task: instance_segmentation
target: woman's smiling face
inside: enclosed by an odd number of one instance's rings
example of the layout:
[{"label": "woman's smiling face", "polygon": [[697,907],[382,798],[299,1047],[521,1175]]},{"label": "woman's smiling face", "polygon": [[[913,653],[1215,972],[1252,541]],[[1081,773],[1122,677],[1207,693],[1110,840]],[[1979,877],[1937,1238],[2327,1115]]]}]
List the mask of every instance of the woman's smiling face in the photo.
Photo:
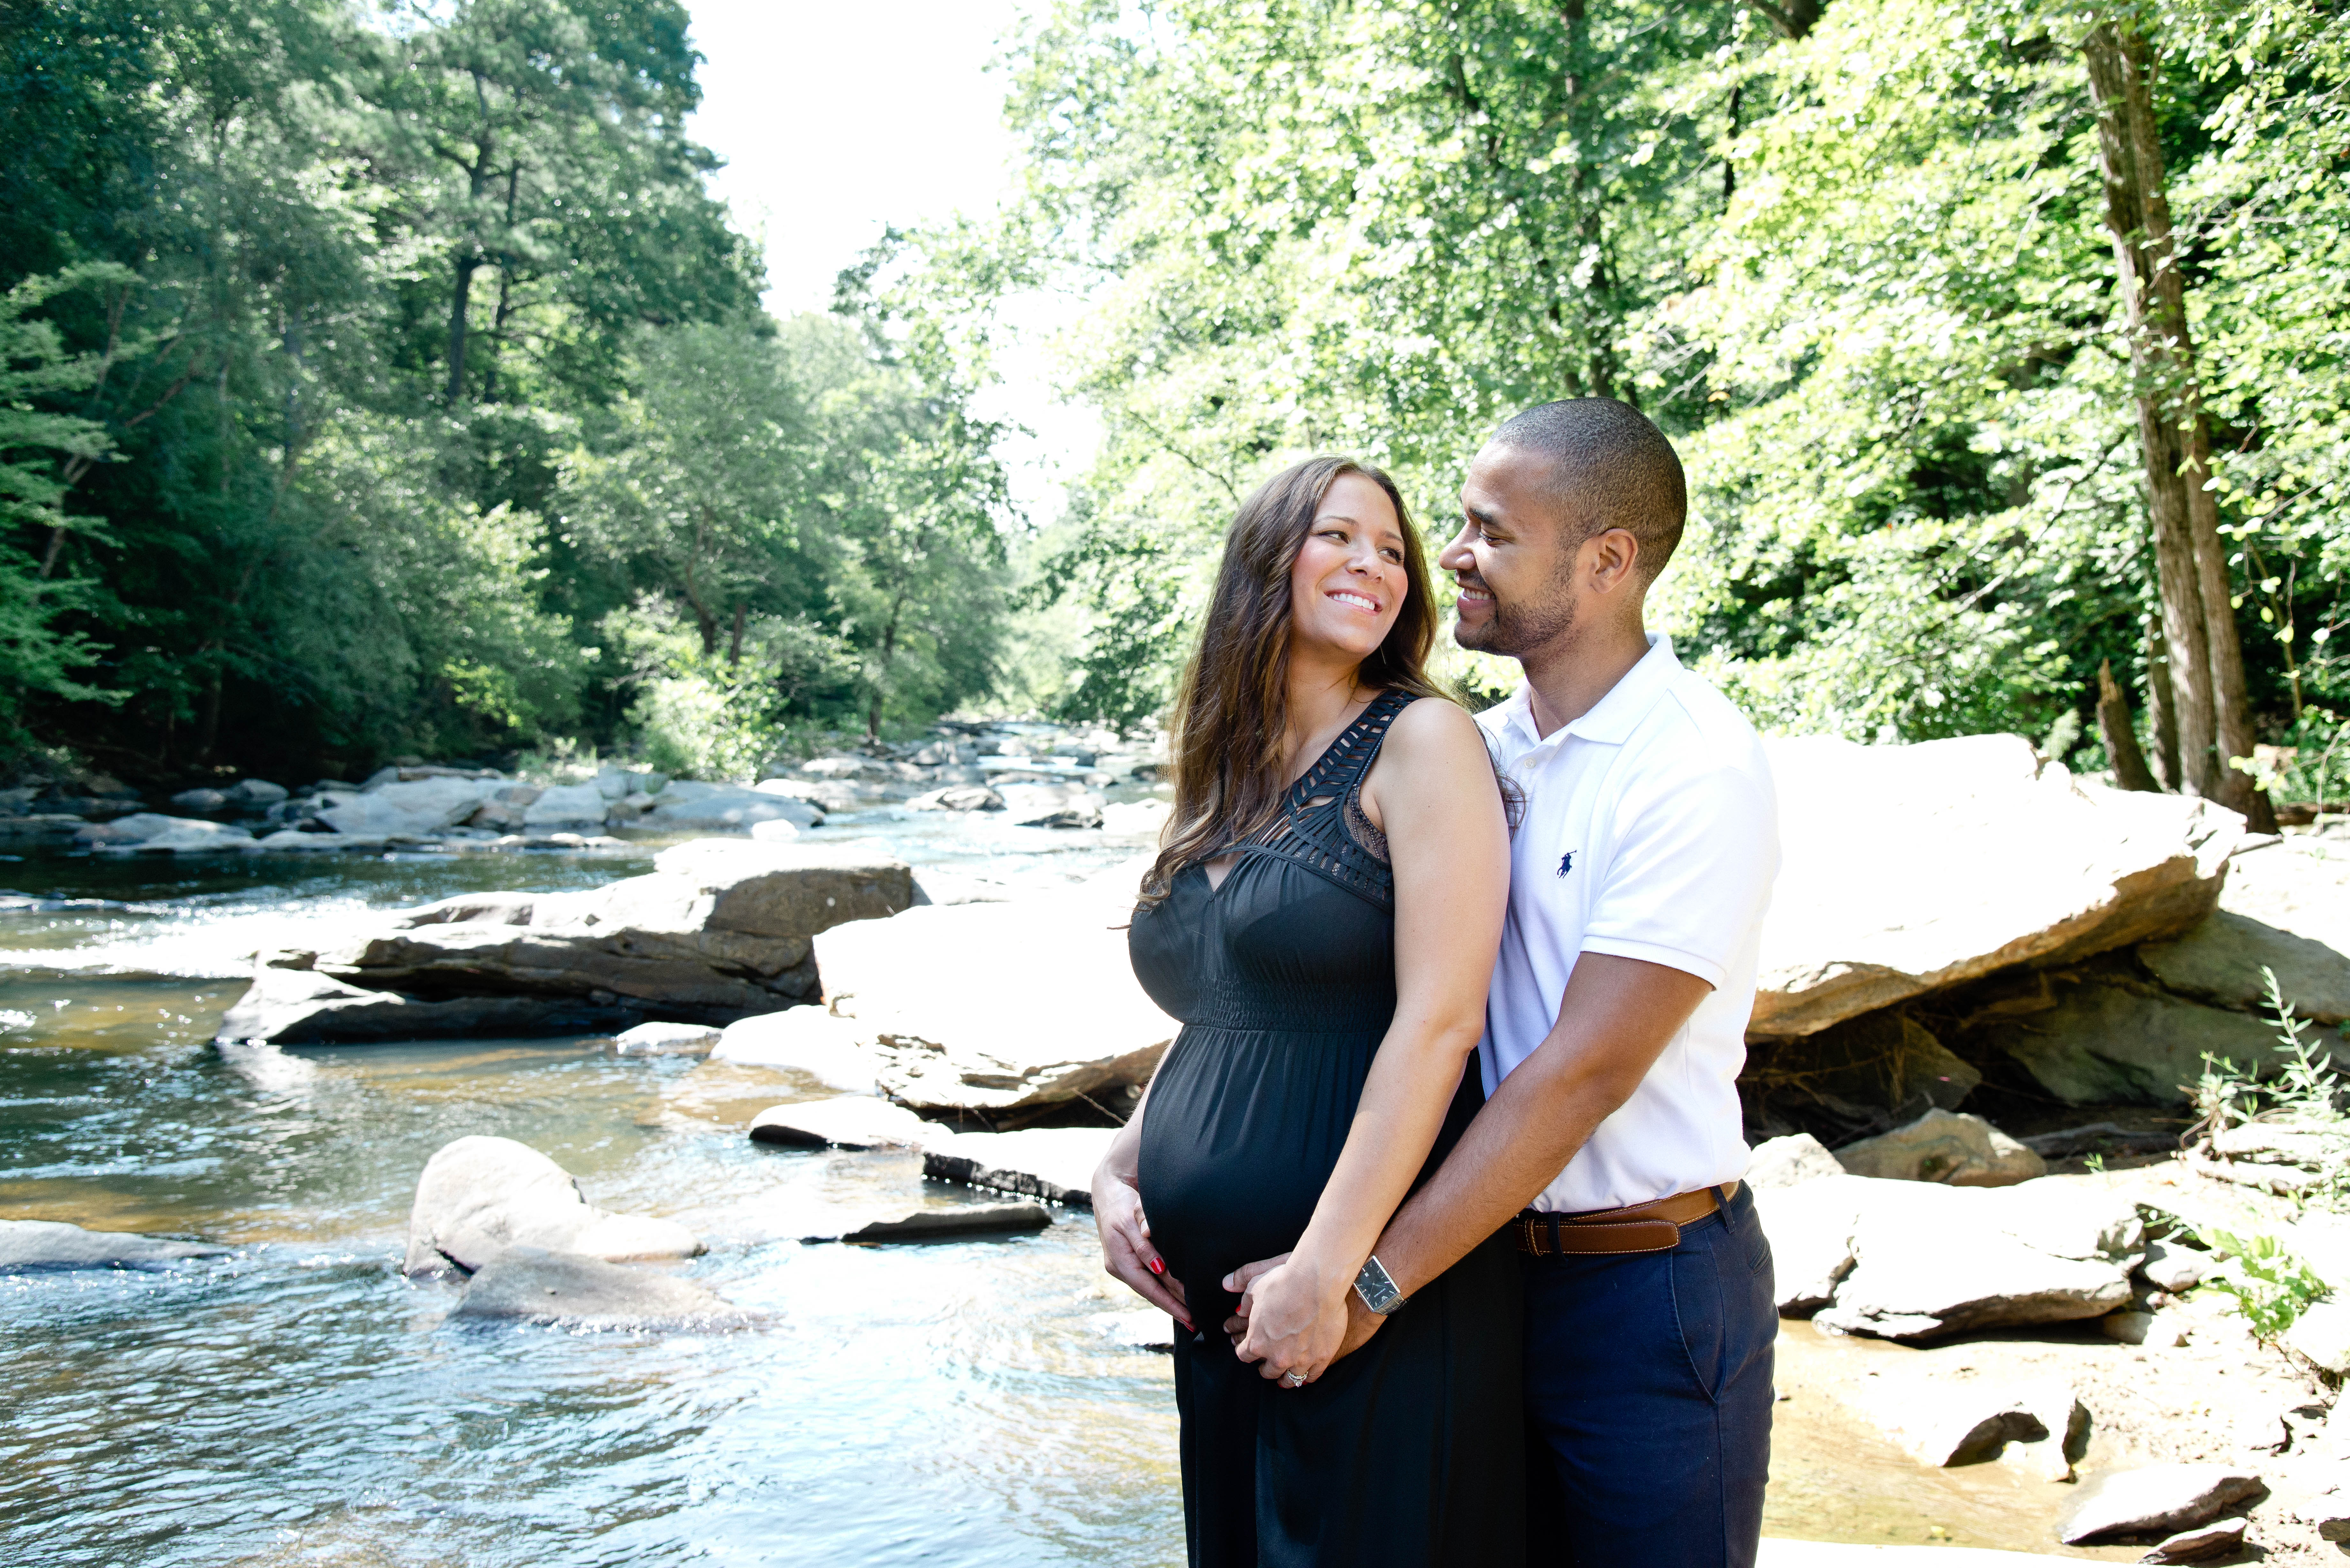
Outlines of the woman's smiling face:
[{"label": "woman's smiling face", "polygon": [[1396,623],[1409,586],[1404,562],[1405,538],[1396,508],[1381,485],[1358,473],[1347,473],[1334,481],[1323,498],[1291,569],[1293,643],[1328,648],[1358,661],[1377,650]]}]

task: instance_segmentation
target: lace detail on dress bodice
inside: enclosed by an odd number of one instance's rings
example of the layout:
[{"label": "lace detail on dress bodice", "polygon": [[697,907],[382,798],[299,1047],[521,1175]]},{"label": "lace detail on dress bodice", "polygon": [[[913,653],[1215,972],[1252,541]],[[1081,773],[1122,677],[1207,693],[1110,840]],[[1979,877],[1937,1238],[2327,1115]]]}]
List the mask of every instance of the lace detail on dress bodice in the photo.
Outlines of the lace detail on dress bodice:
[{"label": "lace detail on dress bodice", "polygon": [[1364,816],[1359,803],[1359,786],[1377,759],[1386,733],[1395,718],[1415,700],[1410,692],[1391,689],[1380,693],[1289,789],[1281,814],[1273,823],[1233,847],[1243,857],[1264,855],[1292,861],[1390,912],[1393,907],[1393,879],[1384,835]]}]

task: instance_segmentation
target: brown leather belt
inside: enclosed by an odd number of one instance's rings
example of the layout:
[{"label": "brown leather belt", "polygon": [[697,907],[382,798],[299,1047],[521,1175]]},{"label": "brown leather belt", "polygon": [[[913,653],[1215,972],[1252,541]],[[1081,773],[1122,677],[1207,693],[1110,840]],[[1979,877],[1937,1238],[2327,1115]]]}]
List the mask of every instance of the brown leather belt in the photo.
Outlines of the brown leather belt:
[{"label": "brown leather belt", "polygon": [[1697,1189],[1635,1206],[1575,1214],[1558,1214],[1524,1210],[1506,1225],[1519,1251],[1533,1256],[1637,1253],[1669,1251],[1679,1245],[1680,1228],[1711,1214],[1737,1194],[1740,1183],[1734,1180],[1721,1187]]}]

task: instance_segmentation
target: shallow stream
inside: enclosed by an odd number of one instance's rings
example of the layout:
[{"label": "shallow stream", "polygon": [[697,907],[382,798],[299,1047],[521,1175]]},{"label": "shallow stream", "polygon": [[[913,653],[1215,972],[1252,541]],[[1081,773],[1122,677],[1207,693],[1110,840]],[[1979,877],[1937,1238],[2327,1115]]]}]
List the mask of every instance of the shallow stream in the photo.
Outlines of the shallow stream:
[{"label": "shallow stream", "polygon": [[[0,1275],[0,1564],[1179,1564],[1184,1558],[1166,1358],[1115,1344],[1095,1319],[1138,1305],[1105,1280],[1082,1212],[1035,1236],[898,1250],[799,1243],[831,1215],[973,1197],[923,1179],[912,1156],[793,1153],[750,1145],[741,1129],[757,1108],[822,1090],[779,1074],[671,1058],[622,1058],[577,1041],[473,1042],[290,1050],[209,1044],[257,947],[321,943],[377,910],[481,888],[581,888],[649,868],[651,845],[632,853],[0,860],[0,888],[33,901],[0,909],[0,1216],[202,1237],[236,1250],[162,1272]],[[602,1206],[680,1218],[711,1241],[691,1275],[764,1317],[762,1327],[716,1334],[587,1333],[444,1322],[456,1290],[397,1270],[415,1176],[435,1147],[469,1132],[516,1137],[557,1159]],[[1800,1398],[1784,1411],[1770,1534],[2046,1549],[2046,1512],[2002,1467],[1923,1475]],[[833,820],[820,839],[877,838],[921,867],[1017,890],[1087,876],[1137,852],[1133,842],[885,808]]]}]

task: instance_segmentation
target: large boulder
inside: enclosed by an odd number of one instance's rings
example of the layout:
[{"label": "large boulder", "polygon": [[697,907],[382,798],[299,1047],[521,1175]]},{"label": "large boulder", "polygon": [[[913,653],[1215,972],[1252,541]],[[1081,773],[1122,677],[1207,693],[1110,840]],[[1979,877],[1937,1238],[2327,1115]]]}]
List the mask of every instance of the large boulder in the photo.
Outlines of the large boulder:
[{"label": "large boulder", "polygon": [[1767,742],[1781,810],[1783,865],[1764,932],[1760,985],[1750,1033],[1762,1038],[1811,1034],[1840,1021],[2019,965],[2049,966],[2190,930],[2214,909],[2242,823],[2232,812],[2190,797],[2108,791],[2077,782],[2059,765],[2044,766],[2021,737],[1985,735],[1898,746],[1865,746],[1822,736]]},{"label": "large boulder", "polygon": [[823,821],[823,812],[805,800],[744,786],[681,781],[671,783],[653,797],[652,806],[639,820],[644,826],[711,832],[733,830],[745,832],[756,823],[784,819],[801,828],[816,826]]},{"label": "large boulder", "polygon": [[180,1260],[217,1255],[225,1249],[207,1244],[179,1241],[128,1232],[97,1231],[62,1221],[0,1220],[0,1272],[84,1269],[154,1269]]},{"label": "large boulder", "polygon": [[703,1245],[687,1228],[672,1220],[610,1213],[588,1203],[573,1178],[550,1158],[514,1139],[472,1135],[445,1145],[432,1157],[421,1176],[411,1216],[404,1270],[410,1275],[478,1271],[512,1246],[530,1246],[612,1262],[685,1258],[700,1254]]},{"label": "large boulder", "polygon": [[851,1021],[849,1041],[887,1059],[879,1081],[889,1096],[928,1115],[977,1114],[999,1125],[1082,1098],[1122,1115],[1180,1026],[1151,1002],[1133,976],[1123,930],[1132,909],[1133,871],[1122,870],[1068,891],[1007,903],[922,906],[879,921],[834,928],[816,938],[816,961],[830,1012]]},{"label": "large boulder", "polygon": [[569,1326],[619,1329],[734,1327],[753,1321],[752,1315],[697,1284],[648,1269],[625,1267],[588,1255],[519,1243],[505,1250],[472,1276],[452,1317],[562,1324]]},{"label": "large boulder", "polygon": [[[294,1041],[266,1027],[276,1017],[300,1025],[302,1043],[386,1038],[385,1028],[414,1039],[428,1017],[392,1002],[367,1012],[348,992],[395,993],[414,1002],[535,997],[576,1012],[582,1003],[607,1012],[587,1032],[608,1033],[654,1018],[719,1025],[790,1004],[816,990],[809,936],[838,922],[889,915],[912,902],[911,872],[901,862],[861,851],[725,841],[681,845],[657,857],[655,872],[576,894],[470,894],[390,916],[371,933],[317,954],[284,953],[265,956],[254,995],[231,1013],[243,1038]],[[265,971],[307,969],[349,990],[304,992]],[[459,1033],[551,1033],[547,1028],[466,1028]],[[358,1033],[338,1036],[332,1030],[348,1017]]]}]

